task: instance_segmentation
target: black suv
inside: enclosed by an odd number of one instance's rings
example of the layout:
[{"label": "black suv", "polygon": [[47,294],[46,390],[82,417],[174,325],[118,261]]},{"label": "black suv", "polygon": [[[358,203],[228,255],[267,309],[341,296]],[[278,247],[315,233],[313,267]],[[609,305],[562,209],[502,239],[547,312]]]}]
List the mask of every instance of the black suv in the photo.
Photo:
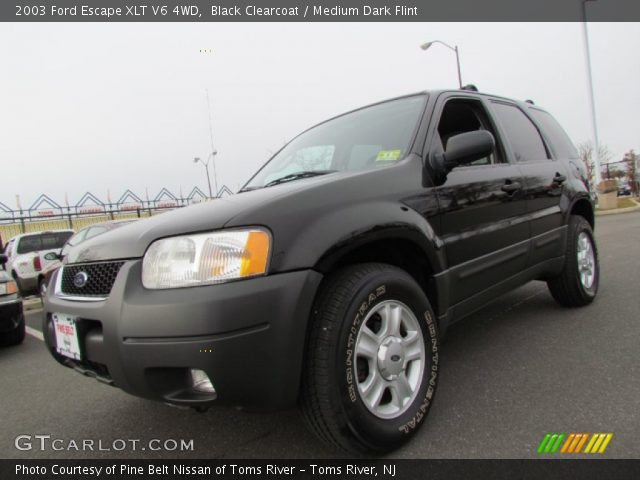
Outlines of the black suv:
[{"label": "black suv", "polygon": [[439,376],[439,338],[448,327],[504,293],[531,280],[545,280],[553,297],[564,307],[578,307],[590,303],[597,293],[599,273],[594,235],[594,210],[584,169],[570,140],[552,116],[533,104],[462,90],[426,92],[394,99],[349,112],[311,128],[280,149],[237,195],[181,209],[111,231],[71,249],[45,298],[44,330],[48,348],[60,363],[138,396],[203,409],[221,403],[256,409],[285,408],[299,403],[310,428],[323,440],[352,451],[390,451],[411,437],[427,417]]}]

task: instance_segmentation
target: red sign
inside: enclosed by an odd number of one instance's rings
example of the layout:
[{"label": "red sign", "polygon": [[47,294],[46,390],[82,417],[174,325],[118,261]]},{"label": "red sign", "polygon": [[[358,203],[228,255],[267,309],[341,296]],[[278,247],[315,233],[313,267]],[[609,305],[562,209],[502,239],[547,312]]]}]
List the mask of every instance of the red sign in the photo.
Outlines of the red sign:
[{"label": "red sign", "polygon": [[127,205],[121,205],[119,208],[119,210],[124,211],[136,210],[144,208],[139,204],[129,204]]},{"label": "red sign", "polygon": [[83,207],[79,209],[79,213],[103,213],[104,211],[104,209],[100,207]]}]

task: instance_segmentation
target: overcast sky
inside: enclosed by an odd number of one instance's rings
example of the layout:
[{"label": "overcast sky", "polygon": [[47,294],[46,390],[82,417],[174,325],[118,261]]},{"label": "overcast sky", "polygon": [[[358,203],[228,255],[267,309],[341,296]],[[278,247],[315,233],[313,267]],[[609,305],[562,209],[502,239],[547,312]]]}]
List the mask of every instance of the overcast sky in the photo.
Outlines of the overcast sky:
[{"label": "overcast sky", "polygon": [[[72,205],[88,190],[105,200],[109,189],[114,201],[128,188],[143,196],[147,188],[152,199],[162,187],[186,195],[196,185],[206,192],[205,170],[192,161],[211,152],[205,89],[210,93],[218,181],[235,191],[281,144],[312,124],[364,104],[425,89],[457,87],[454,53],[438,45],[424,53],[418,45],[436,38],[460,46],[463,82],[476,84],[482,91],[520,99],[532,99],[556,116],[576,144],[591,138],[581,23],[426,24],[364,23],[316,24],[219,24],[3,24],[0,30],[0,201],[15,209],[17,193],[26,209],[43,192],[62,204],[67,193]],[[640,23],[589,24],[598,126],[601,142],[608,145],[616,161],[630,148],[640,151]]]}]

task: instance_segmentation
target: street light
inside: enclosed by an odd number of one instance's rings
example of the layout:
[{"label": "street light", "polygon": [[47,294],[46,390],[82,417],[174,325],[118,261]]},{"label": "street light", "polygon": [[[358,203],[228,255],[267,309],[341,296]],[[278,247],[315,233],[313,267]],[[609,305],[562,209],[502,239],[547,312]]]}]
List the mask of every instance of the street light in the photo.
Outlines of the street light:
[{"label": "street light", "polygon": [[425,43],[420,46],[421,49],[425,51],[430,48],[433,44],[438,43],[446,47],[455,52],[456,55],[457,69],[459,83],[459,87],[462,88],[461,68],[460,66],[459,51],[458,46],[451,46],[446,43],[439,40],[430,41]]},{"label": "street light", "polygon": [[595,105],[593,84],[589,40],[587,28],[586,7],[586,3],[595,1],[597,0],[581,0],[582,14],[582,27],[584,41],[588,89],[591,114],[591,120],[595,146],[595,181],[597,186],[601,182],[600,160],[599,156],[600,150],[597,127]]},{"label": "street light", "polygon": [[[212,164],[214,168],[214,184],[217,192],[217,185],[217,180],[215,176],[215,156],[218,152],[215,150],[209,154],[206,161],[202,161],[200,157],[194,157],[194,163],[201,163],[205,168],[207,177],[209,193],[209,198],[213,198],[211,183],[209,172],[209,161],[212,160]],[[216,197],[218,196],[216,192]]]}]

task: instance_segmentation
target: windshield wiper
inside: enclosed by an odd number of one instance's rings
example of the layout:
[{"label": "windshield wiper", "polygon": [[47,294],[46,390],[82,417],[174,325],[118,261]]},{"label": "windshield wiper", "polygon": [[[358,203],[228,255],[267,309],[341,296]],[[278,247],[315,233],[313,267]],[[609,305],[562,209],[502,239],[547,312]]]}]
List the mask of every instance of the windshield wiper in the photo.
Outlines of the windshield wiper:
[{"label": "windshield wiper", "polygon": [[314,171],[303,171],[290,174],[284,176],[266,183],[263,187],[268,187],[300,179],[323,175],[336,172],[338,170],[316,170]]}]

